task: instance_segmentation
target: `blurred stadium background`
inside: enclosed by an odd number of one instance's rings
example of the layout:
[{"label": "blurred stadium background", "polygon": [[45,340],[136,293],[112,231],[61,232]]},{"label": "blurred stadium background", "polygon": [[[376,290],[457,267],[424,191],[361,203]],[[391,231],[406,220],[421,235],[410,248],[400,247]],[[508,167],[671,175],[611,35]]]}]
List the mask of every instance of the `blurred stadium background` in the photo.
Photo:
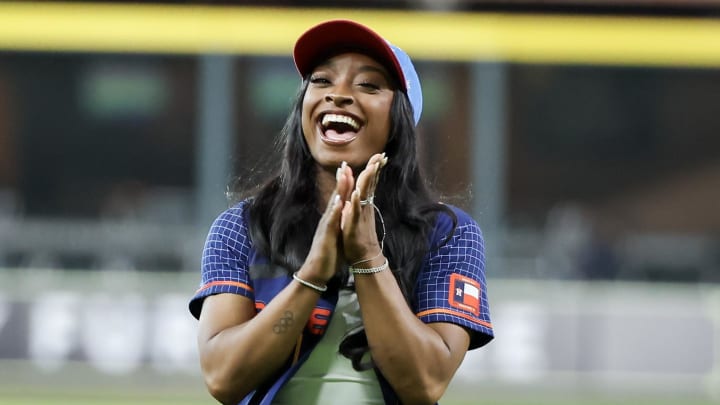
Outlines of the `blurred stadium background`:
[{"label": "blurred stadium background", "polygon": [[199,254],[211,219],[227,205],[226,190],[236,177],[250,178],[266,159],[299,82],[289,56],[294,39],[309,25],[332,17],[348,17],[370,24],[414,57],[423,80],[426,104],[420,127],[424,167],[445,198],[471,211],[485,230],[491,305],[498,338],[485,349],[469,353],[442,404],[720,404],[720,39],[720,0],[580,0],[518,1],[449,0],[287,1],[242,2],[180,1],[150,4],[117,1],[109,3],[0,2],[0,404],[211,404],[198,372],[194,322],[185,306],[199,282]]}]

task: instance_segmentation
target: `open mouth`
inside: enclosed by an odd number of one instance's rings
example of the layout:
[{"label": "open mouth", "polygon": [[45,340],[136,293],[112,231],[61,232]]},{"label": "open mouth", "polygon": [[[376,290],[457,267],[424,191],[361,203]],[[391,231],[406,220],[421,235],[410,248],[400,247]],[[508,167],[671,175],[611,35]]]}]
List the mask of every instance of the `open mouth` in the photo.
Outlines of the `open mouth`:
[{"label": "open mouth", "polygon": [[349,116],[338,114],[334,114],[328,113],[323,116],[320,123],[323,135],[323,140],[327,143],[335,145],[340,145],[350,143],[357,137],[357,133],[360,128],[359,122],[355,119]]}]

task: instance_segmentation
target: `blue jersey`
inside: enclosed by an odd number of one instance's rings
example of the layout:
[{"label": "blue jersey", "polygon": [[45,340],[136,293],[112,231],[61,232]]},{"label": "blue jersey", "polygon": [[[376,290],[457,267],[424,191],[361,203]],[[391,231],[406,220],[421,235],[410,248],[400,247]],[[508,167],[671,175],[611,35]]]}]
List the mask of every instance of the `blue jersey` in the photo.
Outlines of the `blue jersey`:
[{"label": "blue jersey", "polygon": [[[479,226],[467,213],[453,206],[449,206],[457,216],[457,225],[453,230],[453,221],[447,214],[439,213],[429,241],[431,249],[424,259],[417,281],[414,312],[424,323],[445,322],[457,324],[467,329],[471,335],[470,349],[481,347],[493,338],[493,333],[488,304],[484,264],[484,243]],[[267,258],[256,252],[249,237],[246,207],[248,202],[244,201],[220,214],[211,227],[206,242],[202,259],[202,280],[199,288],[190,302],[190,312],[198,319],[203,299],[209,295],[224,293],[240,294],[254,301],[258,311],[293,280],[285,269],[270,264]],[[274,394],[297,369],[324,333],[337,301],[337,294],[325,294],[319,299],[305,330],[295,357],[288,362],[285,372],[272,386],[260,392],[252,392],[242,403],[248,403],[254,396],[261,395],[264,399],[258,403],[269,404]],[[389,404],[395,395],[383,377],[379,377],[386,400]]]}]

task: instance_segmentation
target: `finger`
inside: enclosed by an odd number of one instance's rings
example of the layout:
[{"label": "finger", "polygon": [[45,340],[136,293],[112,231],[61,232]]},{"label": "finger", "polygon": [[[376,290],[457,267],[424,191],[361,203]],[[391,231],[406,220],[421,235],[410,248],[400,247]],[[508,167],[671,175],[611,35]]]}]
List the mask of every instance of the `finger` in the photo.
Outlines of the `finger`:
[{"label": "finger", "polygon": [[349,184],[347,178],[348,172],[347,164],[344,160],[336,172],[336,185],[334,190],[327,205],[326,210],[321,219],[321,221],[339,220],[342,212],[342,202],[346,199],[342,197],[348,193]]},{"label": "finger", "polygon": [[358,179],[356,188],[360,193],[361,199],[366,200],[373,197],[375,192],[377,174],[380,166],[380,162],[376,161],[369,165],[361,174]]},{"label": "finger", "polygon": [[353,181],[352,176],[352,171],[344,160],[341,165],[337,168],[336,173],[336,183],[332,194],[336,194],[340,195],[341,200],[345,201],[349,195],[349,190],[351,189]]},{"label": "finger", "polygon": [[381,170],[387,163],[388,158],[386,156],[384,151],[382,154],[378,154],[373,157],[376,158],[371,160],[368,165],[372,164],[375,166],[374,171],[373,182],[370,184],[374,191],[376,185],[377,185]]},{"label": "finger", "polygon": [[344,202],[341,215],[341,221],[340,228],[344,234],[352,233],[359,221],[360,205],[359,192],[354,189],[349,198],[349,200]]},{"label": "finger", "polygon": [[378,167],[376,170],[374,178],[373,190],[376,190],[377,184],[378,186],[380,176],[382,169],[386,166],[388,161],[388,157],[383,152],[381,156],[378,160]]},{"label": "finger", "polygon": [[[352,208],[352,202],[350,201],[344,201],[341,216],[341,220],[340,229],[344,231],[345,230],[346,230],[347,223],[352,221],[351,218],[353,209]],[[350,198],[352,199],[352,195]]]},{"label": "finger", "polygon": [[321,221],[327,222],[329,226],[331,223],[337,221],[340,217],[342,209],[342,201],[339,194],[333,192],[333,195],[329,201],[326,210],[321,219]]},{"label": "finger", "polygon": [[351,193],[355,184],[355,179],[353,175],[352,168],[344,162],[340,169],[340,176],[336,188],[341,197],[342,200],[345,201],[349,200]]},{"label": "finger", "polygon": [[376,192],[382,166],[381,162],[380,161],[375,164],[376,166],[375,170],[374,175],[372,178],[372,182],[371,182],[369,191],[367,192],[371,195],[375,195]]},{"label": "finger", "polygon": [[381,163],[385,157],[385,153],[384,152],[382,153],[373,155],[369,160],[366,166],[367,167],[371,167],[377,163]]},{"label": "finger", "polygon": [[368,196],[367,190],[368,180],[367,172],[363,172],[359,177],[356,183],[356,187],[353,193],[358,193],[360,199],[367,200]]},{"label": "finger", "polygon": [[352,193],[348,204],[350,208],[347,215],[347,219],[352,225],[354,230],[356,227],[360,220],[361,206],[360,201],[361,199],[359,190],[355,189]]},{"label": "finger", "polygon": [[[332,203],[334,198],[337,193],[337,184],[334,191],[331,193],[330,197],[327,201],[324,214],[325,213],[332,209],[331,208],[333,204]],[[339,168],[336,173],[336,177],[339,181],[340,175],[340,173]]]},{"label": "finger", "polygon": [[340,224],[342,213],[342,201],[339,195],[335,193],[332,198],[328,202],[328,207],[320,219],[316,231],[314,239],[325,240],[325,242],[318,242],[321,243],[328,243],[328,239],[333,240],[341,234]]},{"label": "finger", "polygon": [[367,196],[366,192],[369,185],[369,181],[374,175],[375,166],[377,159],[377,155],[373,155],[362,172],[358,176],[355,189],[360,191],[363,198]]},{"label": "finger", "polygon": [[[371,234],[375,235],[375,228],[374,213],[373,209],[367,210],[362,209],[360,193],[357,189],[351,194],[351,199],[349,203],[352,207],[350,214],[346,220],[352,227],[348,231],[365,226]],[[344,232],[344,234],[348,234],[348,232]],[[362,222],[366,225],[361,225]]]},{"label": "finger", "polygon": [[355,212],[359,212],[359,210],[361,207],[360,202],[361,198],[360,195],[360,191],[356,189],[356,191],[355,189],[351,195],[351,197],[350,202]]}]

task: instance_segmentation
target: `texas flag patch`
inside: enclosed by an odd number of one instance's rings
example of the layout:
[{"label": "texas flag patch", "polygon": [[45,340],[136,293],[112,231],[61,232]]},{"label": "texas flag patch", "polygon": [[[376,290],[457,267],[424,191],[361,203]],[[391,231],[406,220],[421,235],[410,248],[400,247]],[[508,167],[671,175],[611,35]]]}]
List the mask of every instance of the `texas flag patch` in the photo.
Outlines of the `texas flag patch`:
[{"label": "texas flag patch", "polygon": [[451,306],[470,312],[477,316],[480,311],[480,284],[474,280],[459,274],[454,273],[450,276],[449,291],[449,302]]}]

